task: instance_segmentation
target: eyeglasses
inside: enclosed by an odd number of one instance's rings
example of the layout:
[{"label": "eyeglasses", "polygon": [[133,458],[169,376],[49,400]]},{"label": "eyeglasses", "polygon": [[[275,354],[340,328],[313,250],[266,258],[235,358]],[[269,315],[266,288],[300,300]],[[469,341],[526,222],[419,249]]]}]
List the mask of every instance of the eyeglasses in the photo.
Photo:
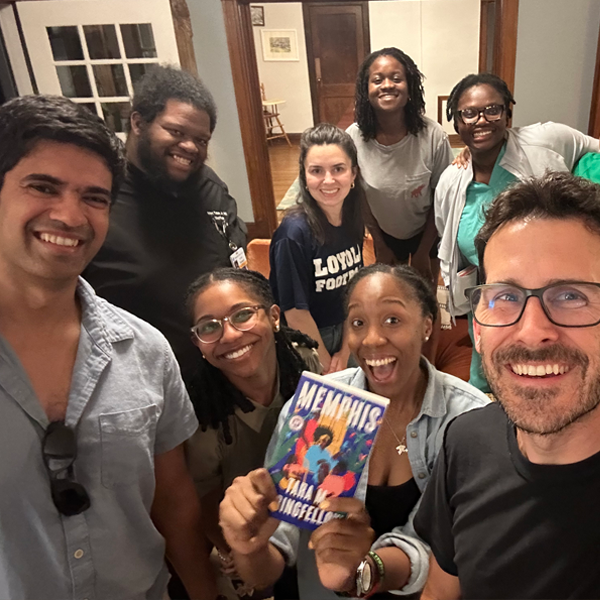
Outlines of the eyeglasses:
[{"label": "eyeglasses", "polygon": [[523,314],[527,301],[532,297],[537,297],[548,320],[555,325],[562,327],[590,327],[600,324],[600,283],[586,282],[553,283],[538,289],[527,289],[516,285],[499,283],[480,285],[466,289],[465,294],[469,299],[474,318],[480,325],[488,327],[505,327],[516,324]]},{"label": "eyeglasses", "polygon": [[251,330],[257,323],[259,310],[265,308],[261,305],[254,305],[241,308],[221,319],[208,319],[200,320],[195,326],[191,328],[192,333],[202,342],[208,344],[215,343],[220,340],[223,334],[225,322],[229,322],[236,330],[243,332]]},{"label": "eyeglasses", "polygon": [[51,493],[53,502],[60,513],[66,516],[71,516],[79,514],[90,507],[90,498],[85,488],[74,480],[73,465],[77,455],[76,441],[74,431],[61,421],[51,422],[46,431],[42,443],[42,451],[44,462],[50,474]]},{"label": "eyeglasses", "polygon": [[493,104],[481,109],[481,110],[473,107],[469,107],[462,110],[456,111],[461,120],[466,124],[473,124],[477,122],[483,114],[485,120],[489,122],[494,122],[500,120],[504,111],[505,106],[497,104]]}]

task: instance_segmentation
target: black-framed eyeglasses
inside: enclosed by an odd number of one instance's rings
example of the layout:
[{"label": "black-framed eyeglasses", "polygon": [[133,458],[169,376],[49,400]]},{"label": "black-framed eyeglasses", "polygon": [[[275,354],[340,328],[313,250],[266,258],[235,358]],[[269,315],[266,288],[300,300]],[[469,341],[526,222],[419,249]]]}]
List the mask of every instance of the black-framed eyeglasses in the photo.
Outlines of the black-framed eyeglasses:
[{"label": "black-framed eyeglasses", "polygon": [[538,298],[545,314],[550,322],[561,327],[590,327],[600,324],[600,283],[590,282],[559,282],[535,289],[528,289],[512,284],[497,283],[480,285],[466,289],[465,294],[469,300],[474,319],[482,326],[491,327],[504,327],[514,325],[522,316],[528,300],[532,297]]},{"label": "black-framed eyeglasses", "polygon": [[229,324],[239,331],[244,332],[251,330],[257,324],[258,318],[258,310],[266,308],[261,305],[256,305],[252,306],[248,306],[237,309],[229,315],[221,319],[204,319],[199,321],[195,326],[191,328],[192,333],[203,343],[210,344],[218,342],[221,338],[223,334],[225,322],[229,322]]},{"label": "black-framed eyeglasses", "polygon": [[50,476],[51,492],[53,502],[60,513],[66,516],[71,516],[79,514],[89,508],[91,504],[89,496],[85,488],[74,480],[73,465],[77,455],[75,432],[62,421],[51,422],[46,431],[42,443],[42,449],[43,459]]},{"label": "black-framed eyeglasses", "polygon": [[457,111],[457,113],[461,120],[466,124],[473,124],[480,120],[481,115],[483,115],[485,120],[489,122],[494,122],[501,119],[505,108],[504,105],[492,104],[482,109],[478,109],[474,107],[470,107]]}]

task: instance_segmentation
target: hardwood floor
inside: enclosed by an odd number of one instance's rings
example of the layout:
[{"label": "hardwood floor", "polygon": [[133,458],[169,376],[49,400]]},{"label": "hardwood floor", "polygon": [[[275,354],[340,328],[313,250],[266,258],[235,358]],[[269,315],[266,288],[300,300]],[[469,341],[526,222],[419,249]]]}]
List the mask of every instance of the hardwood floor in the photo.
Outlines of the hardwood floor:
[{"label": "hardwood floor", "polygon": [[291,148],[284,139],[269,141],[269,155],[272,174],[275,201],[276,207],[283,198],[291,185],[298,175],[299,144],[293,140]]}]

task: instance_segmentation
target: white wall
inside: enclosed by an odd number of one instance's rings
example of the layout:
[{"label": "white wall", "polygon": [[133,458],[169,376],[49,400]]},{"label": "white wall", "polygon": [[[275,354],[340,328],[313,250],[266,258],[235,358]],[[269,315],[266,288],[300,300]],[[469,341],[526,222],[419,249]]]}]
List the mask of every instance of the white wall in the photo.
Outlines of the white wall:
[{"label": "white wall", "polygon": [[[279,107],[282,122],[287,133],[300,133],[314,124],[311,102],[302,5],[299,1],[288,4],[255,4],[264,8],[265,27],[253,27],[254,38],[259,78],[264,85],[267,99],[281,99],[287,102]],[[265,29],[295,29],[297,34],[299,61],[285,61],[279,62],[263,60],[262,37],[260,32]]]},{"label": "white wall", "polygon": [[[425,76],[424,85],[427,117],[437,121],[438,95],[448,95],[455,84],[467,74],[477,72],[478,68],[480,0],[403,0],[401,1],[369,1],[371,49],[375,50],[388,46],[397,46],[411,57]],[[455,133],[451,125],[444,121],[446,130],[450,133]]]},{"label": "white wall", "polygon": [[227,185],[230,192],[237,202],[239,215],[246,221],[254,221],[250,193],[242,143],[241,133],[235,98],[231,68],[229,58],[221,0],[192,0],[187,2],[190,12],[193,34],[193,41],[199,74],[214,96],[218,111],[218,118],[216,128],[209,146],[209,157],[207,162]]},{"label": "white wall", "polygon": [[564,123],[587,133],[600,21],[600,0],[520,0],[514,96],[517,102],[514,111],[513,125],[522,125],[549,120]]}]

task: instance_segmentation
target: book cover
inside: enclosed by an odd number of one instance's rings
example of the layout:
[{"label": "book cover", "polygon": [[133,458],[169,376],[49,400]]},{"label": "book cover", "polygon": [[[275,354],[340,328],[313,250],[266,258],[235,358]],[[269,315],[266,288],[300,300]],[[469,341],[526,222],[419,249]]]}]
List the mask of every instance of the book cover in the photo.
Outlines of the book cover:
[{"label": "book cover", "polygon": [[357,388],[305,371],[302,375],[291,403],[287,417],[267,466],[278,490],[278,509],[272,513],[272,517],[289,522],[299,527],[313,529],[335,517],[335,513],[320,509],[319,504],[329,497],[344,496],[353,496],[388,403],[387,399],[362,389]]}]

